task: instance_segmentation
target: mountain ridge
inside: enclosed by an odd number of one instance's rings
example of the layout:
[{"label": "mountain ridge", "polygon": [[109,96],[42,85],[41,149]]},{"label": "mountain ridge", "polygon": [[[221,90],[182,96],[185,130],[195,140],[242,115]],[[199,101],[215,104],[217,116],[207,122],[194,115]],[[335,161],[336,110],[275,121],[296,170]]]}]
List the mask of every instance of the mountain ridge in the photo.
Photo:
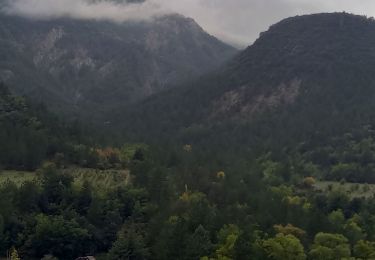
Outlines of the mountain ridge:
[{"label": "mountain ridge", "polygon": [[[221,42],[207,33],[191,19],[175,14],[157,18],[153,21],[117,23],[105,21],[79,20],[64,18],[52,20],[33,20],[13,16],[1,15],[0,42],[0,53],[3,58],[0,64],[0,78],[19,94],[25,94],[46,103],[59,111],[84,112],[88,115],[93,110],[100,114],[109,107],[115,107],[119,104],[137,101],[178,82],[210,70],[234,55],[235,49]],[[33,82],[32,89],[26,87],[22,82]]]},{"label": "mountain ridge", "polygon": [[[270,27],[268,31],[261,34],[257,41],[215,72],[191,83],[187,83],[184,87],[155,95],[132,110],[132,120],[124,127],[130,129],[129,133],[142,132],[138,129],[159,129],[159,134],[168,136],[174,133],[180,136],[187,132],[211,132],[223,127],[229,137],[234,138],[233,130],[243,132],[235,134],[252,143],[251,133],[255,131],[256,135],[273,134],[282,140],[291,138],[292,134],[300,140],[311,137],[316,132],[333,134],[371,123],[374,116],[371,110],[373,106],[371,101],[375,94],[375,48],[375,23],[372,18],[343,13],[324,13],[288,18]],[[282,136],[283,131],[277,134],[273,129],[289,129],[288,138]],[[302,131],[293,128],[295,123]],[[237,130],[243,126],[246,130]],[[350,123],[345,119],[350,117]],[[263,128],[264,133],[258,133]]]}]

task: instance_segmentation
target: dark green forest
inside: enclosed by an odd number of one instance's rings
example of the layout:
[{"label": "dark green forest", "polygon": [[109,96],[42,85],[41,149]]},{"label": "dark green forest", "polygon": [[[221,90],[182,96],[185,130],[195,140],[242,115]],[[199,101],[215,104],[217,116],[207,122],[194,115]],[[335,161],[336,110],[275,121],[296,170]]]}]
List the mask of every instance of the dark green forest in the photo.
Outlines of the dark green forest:
[{"label": "dark green forest", "polygon": [[[5,85],[0,86],[0,256],[11,255],[11,259],[73,259],[84,256],[94,256],[100,260],[130,259],[134,260],[151,259],[216,260],[245,259],[304,260],[375,259],[375,77],[374,54],[375,38],[375,22],[369,18],[340,13],[289,18],[270,28],[255,43],[218,71],[187,83],[179,88],[157,94],[131,107],[125,106],[112,113],[110,123],[106,125],[90,125],[81,120],[71,120],[56,115],[43,105],[11,93]],[[81,179],[76,175],[76,170],[84,172],[91,171],[109,176],[99,182],[96,175]],[[20,176],[23,181],[1,176]]]},{"label": "dark green forest", "polygon": [[[6,138],[0,139],[5,143],[1,147],[4,155],[9,150],[20,156],[1,156],[3,171],[14,169],[36,170],[36,178],[18,185],[10,180],[5,181],[0,185],[1,254],[14,253],[24,259],[73,259],[79,256],[94,255],[99,259],[350,259],[372,259],[375,255],[375,205],[373,201],[374,192],[371,185],[374,181],[375,167],[375,133],[370,125],[340,136],[320,138],[299,144],[292,149],[276,149],[266,152],[264,148],[224,152],[217,146],[206,147],[200,144],[166,145],[124,144],[120,147],[101,146],[92,142],[79,125],[74,127],[52,116],[44,107],[29,105],[26,99],[14,96],[3,85],[1,95],[2,119],[2,130]],[[88,181],[77,184],[69,171],[71,165],[101,169],[129,169],[131,180],[127,185],[105,189]],[[325,181],[330,181],[326,188],[319,185]]]}]

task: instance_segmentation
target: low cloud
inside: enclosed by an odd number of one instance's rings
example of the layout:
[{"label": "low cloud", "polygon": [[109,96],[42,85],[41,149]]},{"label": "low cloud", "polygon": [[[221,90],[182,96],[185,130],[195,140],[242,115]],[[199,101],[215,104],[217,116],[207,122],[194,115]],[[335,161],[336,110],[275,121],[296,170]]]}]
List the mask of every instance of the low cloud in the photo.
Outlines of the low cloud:
[{"label": "low cloud", "polygon": [[141,3],[129,3],[125,0],[0,0],[7,3],[2,11],[12,14],[41,19],[48,19],[62,17],[69,17],[81,19],[102,19],[120,22],[130,20],[144,20],[169,13],[176,12],[193,18],[208,32],[226,41],[239,46],[245,46],[252,43],[258,36],[260,32],[264,31],[271,25],[286,17],[321,12],[344,11],[371,16],[375,15],[375,0],[369,0],[256,0],[147,0]]},{"label": "low cloud", "polygon": [[104,1],[72,0],[11,0],[6,3],[3,11],[9,14],[17,15],[39,19],[50,19],[64,17],[69,17],[79,19],[87,19],[110,20],[121,22],[129,20],[140,20],[149,19],[153,17],[167,13],[166,9],[156,1],[153,0],[144,2],[139,4],[135,3]]}]

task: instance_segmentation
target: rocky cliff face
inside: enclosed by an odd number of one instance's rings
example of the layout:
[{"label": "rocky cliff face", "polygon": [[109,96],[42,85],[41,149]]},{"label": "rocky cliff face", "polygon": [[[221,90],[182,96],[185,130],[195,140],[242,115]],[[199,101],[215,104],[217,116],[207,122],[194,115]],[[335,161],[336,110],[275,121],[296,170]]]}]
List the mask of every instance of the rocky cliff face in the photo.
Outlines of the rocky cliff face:
[{"label": "rocky cliff face", "polygon": [[64,19],[44,21],[38,21],[2,15],[0,19],[0,80],[4,81],[18,93],[29,95],[62,110],[90,112],[94,109],[100,114],[103,109],[114,108],[120,104],[135,102],[174,85],[181,81],[208,71],[231,57],[237,51],[204,32],[193,20],[179,15],[171,15],[155,19],[154,21],[118,23]]}]

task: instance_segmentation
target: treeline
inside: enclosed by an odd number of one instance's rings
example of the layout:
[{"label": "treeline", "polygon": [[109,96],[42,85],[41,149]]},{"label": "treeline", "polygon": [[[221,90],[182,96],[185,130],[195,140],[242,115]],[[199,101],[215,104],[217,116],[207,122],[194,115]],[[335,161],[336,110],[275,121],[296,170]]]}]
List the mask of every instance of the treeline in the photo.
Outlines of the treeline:
[{"label": "treeline", "polygon": [[86,183],[78,187],[73,182],[73,177],[68,174],[63,174],[58,171],[53,164],[49,164],[40,169],[38,181],[26,182],[19,187],[11,182],[3,183],[0,189],[1,196],[0,223],[0,249],[2,255],[13,248],[22,259],[39,259],[43,257],[47,259],[57,259],[49,255],[63,259],[70,259],[92,253],[107,251],[111,248],[114,241],[125,220],[130,222],[144,219],[147,198],[144,190],[127,187],[119,188],[107,193],[101,192],[101,190]]}]

